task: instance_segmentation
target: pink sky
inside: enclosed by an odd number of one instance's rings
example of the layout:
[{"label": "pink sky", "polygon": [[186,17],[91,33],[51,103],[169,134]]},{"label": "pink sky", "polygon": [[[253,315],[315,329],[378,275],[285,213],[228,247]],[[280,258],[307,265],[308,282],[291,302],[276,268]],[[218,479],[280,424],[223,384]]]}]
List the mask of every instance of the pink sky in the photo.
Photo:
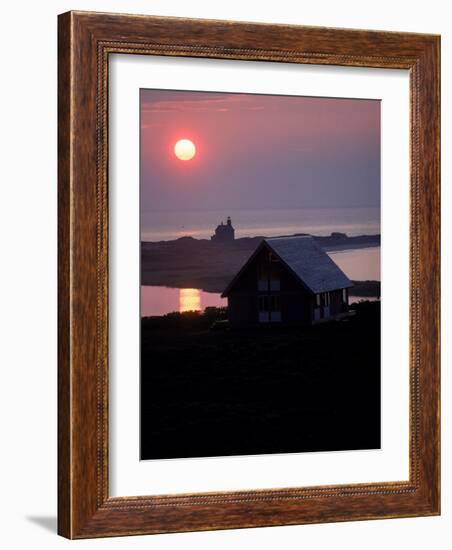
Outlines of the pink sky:
[{"label": "pink sky", "polygon": [[[380,206],[380,102],[376,100],[341,99],[155,90],[141,90],[141,162],[142,208],[163,210],[233,208],[258,208]],[[197,153],[193,160],[185,162],[176,159],[173,150],[175,142],[183,137],[195,142]]]}]

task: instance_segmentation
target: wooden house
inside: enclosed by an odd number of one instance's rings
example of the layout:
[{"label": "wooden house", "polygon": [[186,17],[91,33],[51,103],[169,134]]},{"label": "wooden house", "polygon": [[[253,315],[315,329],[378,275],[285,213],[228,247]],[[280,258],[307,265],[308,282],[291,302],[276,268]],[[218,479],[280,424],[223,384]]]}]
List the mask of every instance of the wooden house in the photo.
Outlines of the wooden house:
[{"label": "wooden house", "polygon": [[313,238],[309,236],[269,238],[263,240],[228,285],[221,296],[228,298],[228,317],[232,326],[250,326],[268,323],[308,325],[328,319],[334,319],[348,311],[348,289],[353,286],[351,282],[330,257],[318,246]]}]

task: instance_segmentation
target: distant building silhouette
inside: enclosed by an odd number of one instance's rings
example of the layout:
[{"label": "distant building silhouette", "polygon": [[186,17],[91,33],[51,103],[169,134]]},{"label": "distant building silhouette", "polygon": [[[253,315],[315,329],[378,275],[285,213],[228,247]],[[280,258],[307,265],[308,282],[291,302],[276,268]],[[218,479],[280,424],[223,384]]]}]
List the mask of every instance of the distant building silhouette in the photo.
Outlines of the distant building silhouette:
[{"label": "distant building silhouette", "polygon": [[211,240],[215,242],[223,243],[230,242],[234,241],[235,237],[235,231],[233,225],[232,227],[231,218],[228,216],[226,224],[222,222],[215,230],[215,234],[211,236]]}]

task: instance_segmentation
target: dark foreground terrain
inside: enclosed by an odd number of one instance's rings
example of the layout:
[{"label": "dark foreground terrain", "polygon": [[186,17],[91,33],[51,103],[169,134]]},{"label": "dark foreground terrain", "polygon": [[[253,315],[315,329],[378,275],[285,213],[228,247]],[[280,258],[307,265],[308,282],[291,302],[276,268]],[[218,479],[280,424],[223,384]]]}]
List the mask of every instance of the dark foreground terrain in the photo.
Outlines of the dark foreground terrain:
[{"label": "dark foreground terrain", "polygon": [[204,314],[194,313],[176,314],[142,319],[141,411],[141,459],[148,459],[364,449],[380,448],[380,302],[356,304],[356,315],[344,321],[328,323],[307,329],[272,327],[254,331],[210,330],[213,321],[225,315],[225,311],[212,308]]}]

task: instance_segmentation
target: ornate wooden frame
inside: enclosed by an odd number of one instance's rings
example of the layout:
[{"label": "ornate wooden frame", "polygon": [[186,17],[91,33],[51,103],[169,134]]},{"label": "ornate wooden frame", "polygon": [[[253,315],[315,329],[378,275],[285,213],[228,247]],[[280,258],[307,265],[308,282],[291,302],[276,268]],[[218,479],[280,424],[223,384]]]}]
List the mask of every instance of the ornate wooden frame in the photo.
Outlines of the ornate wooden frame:
[{"label": "ornate wooden frame", "polygon": [[[58,402],[59,409],[58,532],[67,538],[79,538],[385,518],[436,515],[440,509],[439,355],[440,177],[440,37],[431,35],[353,30],[81,12],[69,12],[59,16],[59,132],[58,136],[59,234]],[[107,117],[108,61],[111,53],[181,56],[408,69],[410,74],[411,138],[410,312],[410,481],[352,485],[303,487],[283,489],[137,497],[108,497],[108,234]]]}]

